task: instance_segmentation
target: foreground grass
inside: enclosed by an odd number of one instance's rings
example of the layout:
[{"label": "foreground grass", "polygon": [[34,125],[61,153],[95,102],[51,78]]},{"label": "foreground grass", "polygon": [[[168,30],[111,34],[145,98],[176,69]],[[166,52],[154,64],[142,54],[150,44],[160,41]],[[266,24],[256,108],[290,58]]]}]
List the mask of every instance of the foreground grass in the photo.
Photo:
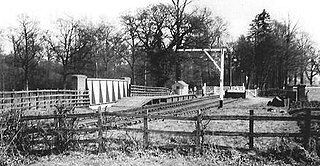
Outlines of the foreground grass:
[{"label": "foreground grass", "polygon": [[164,166],[174,165],[176,166],[209,165],[231,165],[229,166],[238,165],[276,165],[319,165],[320,163],[317,158],[313,158],[312,154],[307,153],[299,158],[291,158],[293,157],[276,150],[271,150],[262,152],[250,151],[246,151],[246,152],[233,149],[221,150],[223,149],[208,148],[210,149],[205,149],[202,155],[195,153],[190,153],[186,155],[182,155],[180,151],[176,150],[164,152],[158,149],[153,149],[145,151],[135,149],[130,152],[126,152],[114,150],[103,153],[97,154],[82,152],[67,152],[63,154],[46,156],[38,158],[29,164],[35,166],[57,166],[67,166],[71,165],[82,166],[93,166],[112,165],[116,166],[125,165],[135,166],[146,165],[151,165],[155,166],[159,165]]},{"label": "foreground grass", "polygon": [[235,165],[252,166],[268,165],[272,166],[295,165],[309,165],[313,166],[320,165],[320,159],[313,153],[307,152],[297,144],[286,139],[285,142],[281,141],[278,145],[272,145],[272,148],[265,151],[244,151],[233,149],[222,149],[211,147],[205,148],[202,155],[192,152],[185,154],[183,149],[177,148],[173,150],[166,151],[155,149],[141,150],[142,148],[138,146],[134,147],[132,146],[130,150],[124,151],[120,149],[116,150],[108,150],[103,153],[90,153],[87,151],[67,151],[62,154],[39,157],[34,156],[22,157],[24,156],[7,157],[1,156],[0,165],[21,165],[44,166],[96,166],[111,165],[118,166],[122,165],[135,166],[145,165],[160,166],[169,166],[173,165],[177,166],[210,165],[222,165],[231,166]]}]

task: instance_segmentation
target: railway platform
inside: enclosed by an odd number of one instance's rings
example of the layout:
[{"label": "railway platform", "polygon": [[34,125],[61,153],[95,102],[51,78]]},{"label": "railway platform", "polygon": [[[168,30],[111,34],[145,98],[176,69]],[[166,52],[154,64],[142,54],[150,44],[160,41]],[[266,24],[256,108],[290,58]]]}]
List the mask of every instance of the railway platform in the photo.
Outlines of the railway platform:
[{"label": "railway platform", "polygon": [[127,97],[123,98],[109,107],[108,110],[108,111],[112,112],[120,110],[124,110],[129,109],[142,107],[152,105],[161,104],[179,101],[188,100],[192,99],[197,98],[197,96],[193,94],[190,94],[186,95],[175,95],[155,96],[139,96]]},{"label": "railway platform", "polygon": [[116,102],[107,104],[101,105],[90,106],[90,108],[95,110],[96,109],[100,106],[104,108],[107,107],[107,109],[106,110],[110,112],[115,112],[117,111],[131,109],[136,108],[140,108],[146,106],[154,105],[180,101],[186,100],[190,100],[198,97],[194,94],[189,94],[187,95],[175,95],[155,96],[139,96],[125,97],[121,99]]}]

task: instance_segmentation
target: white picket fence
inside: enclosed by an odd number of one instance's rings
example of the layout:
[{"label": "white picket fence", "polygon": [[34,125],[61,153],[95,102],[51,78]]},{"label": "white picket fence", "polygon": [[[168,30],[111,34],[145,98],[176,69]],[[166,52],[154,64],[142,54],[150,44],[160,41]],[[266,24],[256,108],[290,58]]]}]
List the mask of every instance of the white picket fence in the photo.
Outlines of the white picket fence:
[{"label": "white picket fence", "polygon": [[[220,87],[218,86],[206,86],[206,94],[209,95],[209,94],[218,95],[220,94]],[[246,90],[244,86],[224,86],[223,91],[223,96],[226,90],[239,91],[244,91]]]}]

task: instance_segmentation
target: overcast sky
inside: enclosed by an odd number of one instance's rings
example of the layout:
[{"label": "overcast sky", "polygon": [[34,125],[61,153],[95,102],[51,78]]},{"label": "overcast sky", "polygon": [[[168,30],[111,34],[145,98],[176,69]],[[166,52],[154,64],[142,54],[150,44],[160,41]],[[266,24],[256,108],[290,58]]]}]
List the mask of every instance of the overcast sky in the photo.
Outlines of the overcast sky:
[{"label": "overcast sky", "polygon": [[[228,30],[233,39],[237,39],[241,34],[247,34],[249,27],[249,25],[256,15],[262,12],[263,9],[270,13],[272,19],[283,21],[289,18],[291,19],[293,23],[298,23],[299,27],[299,30],[307,32],[311,37],[312,40],[317,43],[317,46],[320,46],[320,0],[194,0],[194,1],[189,8],[193,6],[204,7],[208,7],[213,11],[215,15],[218,15],[225,19],[229,24],[229,28]],[[163,3],[171,3],[171,0],[6,0],[1,3],[0,10],[0,28],[3,29],[17,25],[17,15],[24,13],[40,21],[43,27],[51,27],[55,20],[60,17],[73,16],[71,17],[80,18],[87,17],[88,19],[97,20],[104,18],[113,23],[117,22],[118,16],[122,13],[129,11],[133,11],[138,8],[147,6],[149,4],[162,2]]]}]

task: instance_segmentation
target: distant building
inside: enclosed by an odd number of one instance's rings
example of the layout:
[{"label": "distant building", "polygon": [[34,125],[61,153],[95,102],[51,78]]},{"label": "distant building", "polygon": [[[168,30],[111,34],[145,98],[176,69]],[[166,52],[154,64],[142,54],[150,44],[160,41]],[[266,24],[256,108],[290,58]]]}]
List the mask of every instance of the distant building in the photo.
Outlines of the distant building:
[{"label": "distant building", "polygon": [[189,87],[188,87],[189,85],[183,81],[177,81],[176,83],[172,85],[172,90],[176,93],[174,94],[183,95],[187,95],[188,93]]}]

